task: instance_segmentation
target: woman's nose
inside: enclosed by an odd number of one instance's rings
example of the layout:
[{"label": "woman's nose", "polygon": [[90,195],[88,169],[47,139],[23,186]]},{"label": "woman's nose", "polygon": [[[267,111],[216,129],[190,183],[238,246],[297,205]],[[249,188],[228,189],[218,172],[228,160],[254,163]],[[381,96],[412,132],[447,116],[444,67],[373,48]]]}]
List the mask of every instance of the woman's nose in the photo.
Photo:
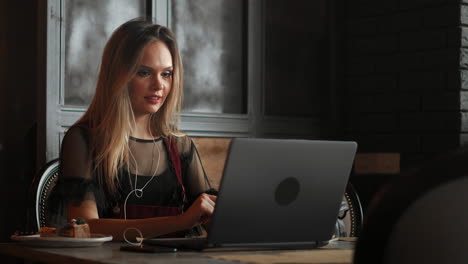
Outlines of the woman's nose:
[{"label": "woman's nose", "polygon": [[152,87],[155,90],[162,90],[164,88],[164,84],[162,80],[161,80],[157,77],[155,77],[153,82]]}]

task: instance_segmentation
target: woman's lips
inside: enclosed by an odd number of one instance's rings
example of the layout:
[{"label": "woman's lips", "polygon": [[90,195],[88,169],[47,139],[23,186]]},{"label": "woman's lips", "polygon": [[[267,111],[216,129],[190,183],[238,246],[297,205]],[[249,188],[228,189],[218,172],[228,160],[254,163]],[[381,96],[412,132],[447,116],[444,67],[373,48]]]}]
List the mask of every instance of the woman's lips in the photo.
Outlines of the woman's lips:
[{"label": "woman's lips", "polygon": [[156,96],[147,96],[145,97],[144,97],[146,101],[152,104],[156,104],[160,102],[161,98],[162,97]]}]

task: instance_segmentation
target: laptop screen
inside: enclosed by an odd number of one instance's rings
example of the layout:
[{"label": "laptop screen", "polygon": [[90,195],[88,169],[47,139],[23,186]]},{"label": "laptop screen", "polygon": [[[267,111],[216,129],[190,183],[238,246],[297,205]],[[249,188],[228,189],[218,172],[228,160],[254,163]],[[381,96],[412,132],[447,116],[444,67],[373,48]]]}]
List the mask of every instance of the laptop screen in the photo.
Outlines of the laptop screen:
[{"label": "laptop screen", "polygon": [[339,209],[348,180],[357,147],[356,142],[273,139],[243,138],[235,138],[231,143],[212,223],[208,237],[210,243],[219,245],[228,244],[283,243],[309,242],[314,241],[326,241],[331,238]]}]

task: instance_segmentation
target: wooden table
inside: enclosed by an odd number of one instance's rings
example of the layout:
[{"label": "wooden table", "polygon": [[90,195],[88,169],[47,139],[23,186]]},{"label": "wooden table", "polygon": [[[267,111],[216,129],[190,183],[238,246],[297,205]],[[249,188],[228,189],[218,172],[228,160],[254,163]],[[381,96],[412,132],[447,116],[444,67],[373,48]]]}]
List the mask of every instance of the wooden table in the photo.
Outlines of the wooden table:
[{"label": "wooden table", "polygon": [[179,251],[175,253],[157,253],[159,254],[145,253],[127,252],[119,250],[123,243],[112,242],[106,243],[100,247],[88,248],[37,248],[24,246],[15,242],[9,243],[0,243],[0,255],[11,256],[29,261],[47,263],[78,263],[82,264],[107,263],[133,263],[137,264],[156,263],[211,263],[215,264],[242,263],[307,263],[311,264],[320,263],[352,263],[352,255],[354,246],[354,242],[342,241],[334,241],[324,248],[309,250],[282,250],[260,251],[230,251],[224,250],[204,251],[200,252],[194,251]]}]

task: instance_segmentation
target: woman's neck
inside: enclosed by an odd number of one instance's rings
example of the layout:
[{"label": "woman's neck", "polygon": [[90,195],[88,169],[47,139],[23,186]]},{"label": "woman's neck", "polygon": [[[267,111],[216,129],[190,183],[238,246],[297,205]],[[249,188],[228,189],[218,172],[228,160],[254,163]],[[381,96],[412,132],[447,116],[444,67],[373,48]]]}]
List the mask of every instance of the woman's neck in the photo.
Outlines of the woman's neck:
[{"label": "woman's neck", "polygon": [[145,115],[136,117],[135,118],[135,125],[136,125],[133,131],[131,136],[136,138],[143,139],[153,139],[158,136],[156,135],[151,133],[149,125],[149,121],[150,115]]}]

